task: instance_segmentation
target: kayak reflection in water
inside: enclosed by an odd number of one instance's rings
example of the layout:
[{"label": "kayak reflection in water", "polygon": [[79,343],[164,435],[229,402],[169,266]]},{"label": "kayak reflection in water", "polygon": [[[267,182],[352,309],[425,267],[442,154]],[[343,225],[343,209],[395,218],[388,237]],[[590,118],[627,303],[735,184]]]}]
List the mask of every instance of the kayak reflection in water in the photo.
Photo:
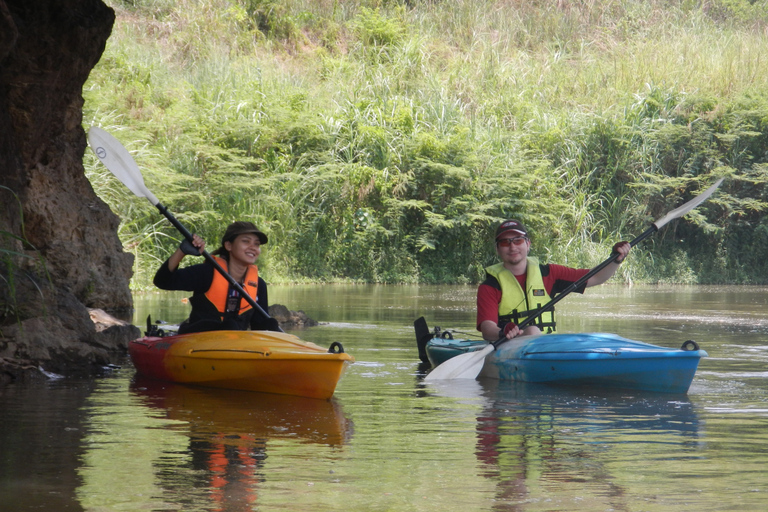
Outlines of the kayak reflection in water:
[{"label": "kayak reflection in water", "polygon": [[[497,227],[495,240],[496,250],[501,262],[486,268],[486,278],[477,290],[477,329],[482,333],[485,340],[494,342],[504,337],[510,339],[521,334],[529,335],[556,332],[554,307],[543,313],[521,332],[518,325],[551,300],[555,296],[589,273],[590,269],[577,269],[555,264],[539,264],[537,259],[528,256],[531,245],[527,228],[518,220],[506,220]],[[617,256],[613,262],[587,280],[584,286],[573,291],[583,293],[585,288],[601,284],[612,277],[631,249],[630,242],[619,242],[612,247]]]},{"label": "kayak reflection in water", "polygon": [[[203,254],[206,241],[194,234],[192,243],[185,239],[178,248],[159,268],[154,278],[154,285],[163,290],[181,290],[194,292],[190,300],[192,308],[189,318],[179,326],[179,334],[217,330],[263,330],[280,331],[279,322],[259,313],[219,271],[209,261],[179,269],[180,264],[186,255],[199,256]],[[261,245],[267,243],[268,239],[252,222],[237,221],[228,226],[218,249],[212,253],[215,260],[264,311],[268,311],[267,283],[259,276],[256,262],[261,252]]]},{"label": "kayak reflection in water", "polygon": [[336,454],[351,442],[354,431],[352,420],[345,415],[342,405],[336,401],[238,390],[214,389],[163,382],[137,374],[131,382],[129,389],[140,416],[154,418],[173,432],[174,441],[179,435],[184,444],[160,441],[153,437],[158,444],[152,444],[153,471],[151,480],[159,486],[159,493],[152,499],[156,506],[147,505],[146,510],[162,510],[248,512],[259,510],[260,493],[267,476],[265,465],[270,453],[269,446],[271,441],[275,453],[286,453],[302,462],[296,467],[307,467],[312,456],[325,457],[321,453]]}]

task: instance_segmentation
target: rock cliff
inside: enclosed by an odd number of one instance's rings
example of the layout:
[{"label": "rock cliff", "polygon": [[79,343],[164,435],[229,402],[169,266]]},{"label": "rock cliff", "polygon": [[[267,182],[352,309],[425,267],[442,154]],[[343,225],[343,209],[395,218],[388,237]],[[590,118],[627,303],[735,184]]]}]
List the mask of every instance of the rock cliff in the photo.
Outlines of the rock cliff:
[{"label": "rock cliff", "polygon": [[82,87],[104,49],[115,19],[114,11],[99,0],[0,0],[0,382],[16,378],[32,367],[63,374],[95,370],[123,355],[127,341],[140,333],[135,327],[118,323],[97,329],[88,309],[98,308],[117,315],[129,312],[133,305],[129,285],[133,256],[124,252],[117,236],[118,219],[95,194],[83,171],[82,160],[87,141],[82,125]]}]

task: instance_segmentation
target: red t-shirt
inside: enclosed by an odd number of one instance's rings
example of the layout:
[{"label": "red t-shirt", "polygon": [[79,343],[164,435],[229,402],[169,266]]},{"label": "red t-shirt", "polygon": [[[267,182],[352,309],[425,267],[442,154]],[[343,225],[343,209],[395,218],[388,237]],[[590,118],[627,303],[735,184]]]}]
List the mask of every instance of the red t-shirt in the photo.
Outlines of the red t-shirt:
[{"label": "red t-shirt", "polygon": [[[478,330],[481,323],[486,320],[490,320],[498,325],[499,310],[498,310],[502,295],[501,287],[497,279],[489,274],[486,274],[486,280],[478,287],[477,298],[477,326]],[[577,269],[555,264],[548,264],[540,266],[545,289],[551,298],[560,293],[573,283],[577,281],[589,272],[589,269]],[[526,274],[515,276],[525,290],[526,280]],[[578,293],[583,293],[587,283],[574,291]]]}]

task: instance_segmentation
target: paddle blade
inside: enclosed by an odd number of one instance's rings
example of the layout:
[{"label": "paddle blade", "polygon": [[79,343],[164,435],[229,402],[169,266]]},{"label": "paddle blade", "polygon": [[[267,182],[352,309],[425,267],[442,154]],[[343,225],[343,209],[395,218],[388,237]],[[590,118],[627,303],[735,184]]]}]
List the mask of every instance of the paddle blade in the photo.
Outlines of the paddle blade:
[{"label": "paddle blade", "polygon": [[88,134],[89,144],[96,155],[109,171],[137,196],[147,198],[154,206],[160,202],[145,186],[142,175],[134,159],[121,143],[109,133],[97,127],[90,127]]},{"label": "paddle blade", "polygon": [[724,178],[720,178],[715,184],[710,187],[704,192],[693,199],[674,210],[668,213],[663,217],[653,223],[657,229],[659,229],[672,220],[681,217],[698,206],[711,196],[724,180]]},{"label": "paddle blade", "polygon": [[459,355],[448,360],[441,364],[430,372],[423,380],[427,381],[457,379],[476,379],[482,369],[485,362],[485,358],[495,350],[494,345],[490,344],[480,350]]}]

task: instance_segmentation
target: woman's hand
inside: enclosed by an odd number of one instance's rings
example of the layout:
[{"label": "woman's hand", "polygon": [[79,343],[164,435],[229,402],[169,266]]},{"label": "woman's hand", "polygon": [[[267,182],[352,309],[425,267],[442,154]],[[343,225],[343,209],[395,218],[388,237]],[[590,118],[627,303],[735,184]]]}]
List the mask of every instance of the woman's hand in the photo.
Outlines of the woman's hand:
[{"label": "woman's hand", "polygon": [[186,239],[183,240],[180,245],[179,248],[184,255],[199,256],[202,254],[205,246],[205,241],[195,233],[192,242]]}]

